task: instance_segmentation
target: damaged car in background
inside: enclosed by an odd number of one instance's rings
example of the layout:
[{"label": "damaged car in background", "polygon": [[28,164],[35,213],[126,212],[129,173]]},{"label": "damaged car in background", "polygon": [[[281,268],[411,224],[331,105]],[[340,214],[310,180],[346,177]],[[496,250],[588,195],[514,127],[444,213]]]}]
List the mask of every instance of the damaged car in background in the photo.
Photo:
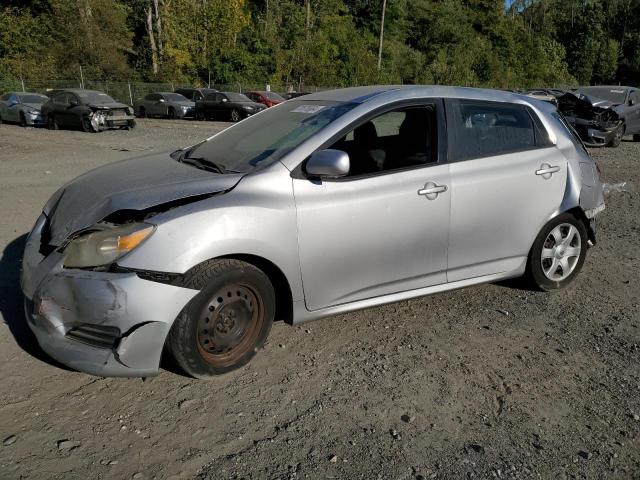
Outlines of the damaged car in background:
[{"label": "damaged car in background", "polygon": [[158,374],[162,352],[166,349],[188,375],[208,379],[245,365],[264,344],[275,319],[295,324],[332,315],[479,284],[524,276],[533,288],[549,291],[565,287],[578,276],[590,246],[596,243],[594,218],[605,208],[602,185],[596,164],[551,104],[512,93],[455,87],[373,86],[321,92],[288,101],[250,117],[194,146],[110,164],[86,173],[60,188],[47,202],[26,241],[21,276],[27,322],[45,352],[69,367],[101,376],[149,376]]},{"label": "damaged car in background", "polygon": [[576,131],[586,146],[593,147],[617,147],[625,135],[632,135],[634,141],[640,141],[640,94],[638,90],[632,87],[612,86],[596,86],[592,87],[580,87],[576,90],[536,89],[521,92],[532,97],[547,101],[557,106],[558,110]]},{"label": "damaged car in background", "polygon": [[97,132],[117,128],[130,129],[136,126],[134,111],[130,106],[117,102],[107,94],[98,91],[79,89],[67,89],[51,92],[49,101],[42,105],[42,114],[49,129],[56,130],[60,128],[79,128],[86,132]]}]

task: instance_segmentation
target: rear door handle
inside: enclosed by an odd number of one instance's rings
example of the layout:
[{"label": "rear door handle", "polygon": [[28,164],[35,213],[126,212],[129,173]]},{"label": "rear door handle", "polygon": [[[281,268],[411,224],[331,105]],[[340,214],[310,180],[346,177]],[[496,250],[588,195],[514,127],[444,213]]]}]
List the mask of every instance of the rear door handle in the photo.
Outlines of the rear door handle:
[{"label": "rear door handle", "polygon": [[447,191],[448,187],[445,185],[438,185],[433,182],[427,182],[424,187],[418,191],[418,195],[425,196],[427,199],[432,200],[436,199],[439,194]]},{"label": "rear door handle", "polygon": [[536,170],[535,173],[536,175],[541,176],[545,179],[548,179],[552,177],[552,175],[560,170],[560,166],[552,166],[548,164],[545,163],[540,166],[540,169]]}]

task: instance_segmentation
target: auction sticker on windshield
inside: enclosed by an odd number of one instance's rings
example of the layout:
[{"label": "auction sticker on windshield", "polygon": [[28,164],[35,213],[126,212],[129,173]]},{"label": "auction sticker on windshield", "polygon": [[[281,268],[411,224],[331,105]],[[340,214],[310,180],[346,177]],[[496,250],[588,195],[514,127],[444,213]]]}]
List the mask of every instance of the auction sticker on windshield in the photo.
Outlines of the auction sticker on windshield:
[{"label": "auction sticker on windshield", "polygon": [[291,112],[296,113],[305,113],[309,114],[316,113],[326,107],[323,105],[301,105],[296,108],[291,111]]}]

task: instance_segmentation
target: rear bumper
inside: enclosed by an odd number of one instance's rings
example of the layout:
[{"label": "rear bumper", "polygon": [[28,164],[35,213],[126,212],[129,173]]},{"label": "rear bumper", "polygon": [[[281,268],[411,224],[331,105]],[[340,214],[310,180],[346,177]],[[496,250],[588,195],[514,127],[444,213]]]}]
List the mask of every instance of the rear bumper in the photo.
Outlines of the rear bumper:
[{"label": "rear bumper", "polygon": [[21,284],[25,299],[25,312],[28,324],[44,351],[61,363],[77,370],[100,376],[143,377],[157,375],[165,339],[174,320],[182,309],[198,292],[194,290],[140,279],[135,273],[114,273],[67,269],[63,267],[63,254],[54,252],[45,257],[39,253],[40,235],[44,221],[39,219],[28,239],[24,254]]}]

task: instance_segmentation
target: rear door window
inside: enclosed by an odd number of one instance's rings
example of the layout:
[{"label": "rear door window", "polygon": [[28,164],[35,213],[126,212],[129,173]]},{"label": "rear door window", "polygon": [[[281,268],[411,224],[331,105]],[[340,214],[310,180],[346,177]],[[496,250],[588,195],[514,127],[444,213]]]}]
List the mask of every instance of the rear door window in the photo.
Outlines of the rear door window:
[{"label": "rear door window", "polygon": [[539,139],[539,133],[529,110],[526,106],[522,105],[497,102],[489,102],[470,100],[449,100],[447,110],[450,152],[450,161],[457,161],[494,156],[528,150],[544,146]]}]

